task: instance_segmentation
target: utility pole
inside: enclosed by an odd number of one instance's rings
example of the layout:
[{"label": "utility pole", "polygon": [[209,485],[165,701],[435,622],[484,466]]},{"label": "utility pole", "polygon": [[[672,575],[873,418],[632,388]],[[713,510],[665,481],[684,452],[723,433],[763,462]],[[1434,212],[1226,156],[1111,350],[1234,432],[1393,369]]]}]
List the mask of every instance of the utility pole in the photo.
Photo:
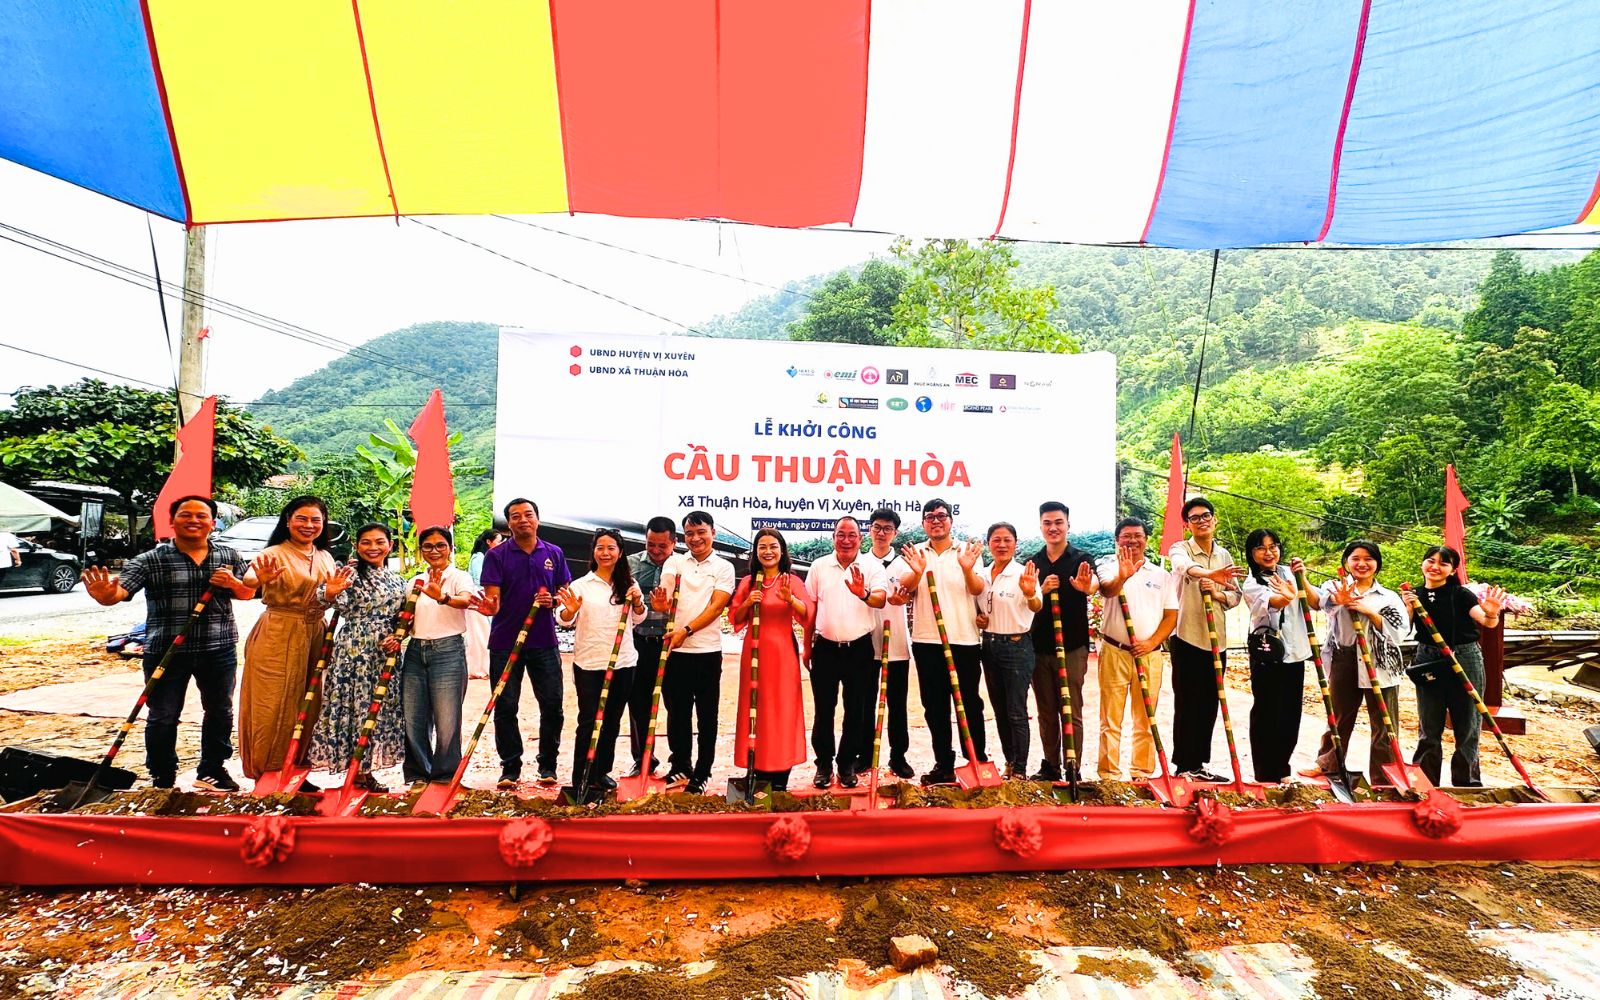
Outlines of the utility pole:
[{"label": "utility pole", "polygon": [[204,388],[204,362],[205,344],[201,334],[203,328],[205,277],[205,227],[195,226],[187,229],[185,266],[183,278],[184,294],[183,299],[178,377],[178,391],[181,420],[185,424],[195,414],[206,395]]}]

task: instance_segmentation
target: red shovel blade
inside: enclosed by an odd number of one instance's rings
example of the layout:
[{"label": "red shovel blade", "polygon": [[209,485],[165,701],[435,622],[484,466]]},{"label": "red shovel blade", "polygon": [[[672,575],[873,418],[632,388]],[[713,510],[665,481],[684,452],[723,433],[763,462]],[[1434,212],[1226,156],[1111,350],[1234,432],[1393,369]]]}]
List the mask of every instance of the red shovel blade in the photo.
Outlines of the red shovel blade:
[{"label": "red shovel blade", "polygon": [[1416,765],[1388,763],[1380,765],[1380,769],[1389,783],[1395,787],[1404,790],[1409,789],[1424,794],[1434,789],[1434,785]]},{"label": "red shovel blade", "polygon": [[647,774],[642,774],[635,776],[618,778],[615,793],[618,802],[625,802],[655,794],[664,794],[666,786],[664,779]]},{"label": "red shovel blade", "polygon": [[452,781],[430,782],[421,792],[412,807],[411,814],[417,816],[444,816],[453,805],[459,794],[460,786],[458,782]]},{"label": "red shovel blade", "polygon": [[347,817],[356,815],[370,791],[347,784],[324,792],[316,810],[318,815],[329,817]]},{"label": "red shovel blade", "polygon": [[255,796],[264,796],[281,792],[292,793],[298,791],[309,773],[310,766],[295,765],[291,767],[265,773],[255,781],[251,794]]},{"label": "red shovel blade", "polygon": [[1135,782],[1148,788],[1157,800],[1163,804],[1183,808],[1187,807],[1194,795],[1194,788],[1187,779],[1165,775],[1152,775],[1151,777]]},{"label": "red shovel blade", "polygon": [[956,784],[963,789],[969,789],[985,787],[995,787],[1003,784],[1003,779],[993,762],[979,761],[966,763],[954,768]]}]

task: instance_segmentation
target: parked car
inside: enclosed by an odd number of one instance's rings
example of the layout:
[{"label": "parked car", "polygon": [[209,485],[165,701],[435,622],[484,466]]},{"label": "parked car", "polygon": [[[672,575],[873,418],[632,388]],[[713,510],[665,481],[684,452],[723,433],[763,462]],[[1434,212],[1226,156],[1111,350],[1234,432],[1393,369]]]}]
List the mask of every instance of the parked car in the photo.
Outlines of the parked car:
[{"label": "parked car", "polygon": [[[246,560],[252,560],[265,548],[277,521],[276,516],[252,516],[238,521],[214,536],[216,541],[233,549]],[[339,521],[329,522],[330,551],[336,559],[343,561],[349,557],[350,545],[347,530]]]},{"label": "parked car", "polygon": [[65,593],[71,591],[81,578],[82,564],[78,557],[21,539],[18,546],[22,564],[4,571],[0,576],[0,590],[40,588],[50,593]]}]

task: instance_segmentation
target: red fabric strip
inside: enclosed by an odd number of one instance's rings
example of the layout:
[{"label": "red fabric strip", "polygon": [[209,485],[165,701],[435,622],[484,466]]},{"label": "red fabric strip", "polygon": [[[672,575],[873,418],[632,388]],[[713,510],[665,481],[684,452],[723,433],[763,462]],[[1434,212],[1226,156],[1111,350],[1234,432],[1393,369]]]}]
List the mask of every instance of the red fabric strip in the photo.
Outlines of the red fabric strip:
[{"label": "red fabric strip", "polygon": [[359,9],[359,0],[351,0],[355,26],[374,128],[374,132],[392,207],[397,225],[400,215],[395,191],[387,159],[368,59]]},{"label": "red fabric strip", "polygon": [[1589,198],[1584,207],[1574,222],[1574,224],[1581,224],[1593,211],[1598,203],[1600,203],[1600,175],[1597,176],[1594,188]]},{"label": "red fabric strip", "polygon": [[722,217],[771,226],[805,226],[849,221],[859,190],[866,103],[868,0],[812,5],[797,2],[692,0],[670,5],[644,0],[623,0],[602,4],[577,0],[552,0],[552,22],[561,42],[556,52],[571,210],[637,217]]},{"label": "red fabric strip", "polygon": [[568,205],[569,215],[574,214],[571,205],[572,175],[571,146],[568,138],[567,115],[567,105],[563,97],[563,86],[560,55],[561,49],[559,32],[557,28],[556,0],[549,0],[548,4],[554,74],[558,101],[558,114],[562,141],[564,173],[568,197]]},{"label": "red fabric strip", "polygon": [[996,224],[990,238],[997,238],[1004,224],[1011,191],[1014,166],[1016,155],[1020,108],[1031,17],[1031,0],[1025,0],[1023,14],[1011,127],[1008,161],[1001,208]]},{"label": "red fabric strip", "polygon": [[159,96],[184,206],[184,222],[186,230],[193,225],[193,213],[179,146],[177,141],[167,92],[161,67],[158,49],[154,34],[147,0],[141,0],[140,7],[153,72]]},{"label": "red fabric strip", "polygon": [[1334,217],[1343,143],[1363,56],[1365,36],[1367,32],[1372,0],[1364,0],[1346,91],[1335,143],[1325,216],[1314,242],[1322,242],[1329,231]]},{"label": "red fabric strip", "polygon": [[1185,30],[1177,72],[1174,93],[1160,171],[1152,197],[1150,209],[1139,242],[1146,242],[1153,219],[1158,205],[1170,154],[1176,119],[1180,103],[1184,75],[1195,12],[1195,0],[1190,0],[1186,20]]}]

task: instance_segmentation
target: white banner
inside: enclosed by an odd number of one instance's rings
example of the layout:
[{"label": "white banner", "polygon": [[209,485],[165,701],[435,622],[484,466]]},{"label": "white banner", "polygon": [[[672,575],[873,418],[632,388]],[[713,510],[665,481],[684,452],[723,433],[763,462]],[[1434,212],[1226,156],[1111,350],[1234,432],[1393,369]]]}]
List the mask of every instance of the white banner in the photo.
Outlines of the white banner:
[{"label": "white banner", "polygon": [[678,522],[693,508],[710,512],[720,530],[748,539],[756,528],[777,527],[793,542],[827,532],[846,513],[863,519],[883,505],[898,510],[907,528],[919,526],[921,503],[938,496],[952,505],[957,533],[979,535],[995,520],[1013,521],[1023,539],[1037,535],[1037,506],[1046,499],[1069,505],[1073,533],[1110,530],[1115,518],[1115,358],[1107,353],[1060,355],[658,336],[559,334],[502,328],[500,342],[495,483],[496,508],[517,495],[533,498],[546,521],[576,525],[639,524],[660,513]]}]

